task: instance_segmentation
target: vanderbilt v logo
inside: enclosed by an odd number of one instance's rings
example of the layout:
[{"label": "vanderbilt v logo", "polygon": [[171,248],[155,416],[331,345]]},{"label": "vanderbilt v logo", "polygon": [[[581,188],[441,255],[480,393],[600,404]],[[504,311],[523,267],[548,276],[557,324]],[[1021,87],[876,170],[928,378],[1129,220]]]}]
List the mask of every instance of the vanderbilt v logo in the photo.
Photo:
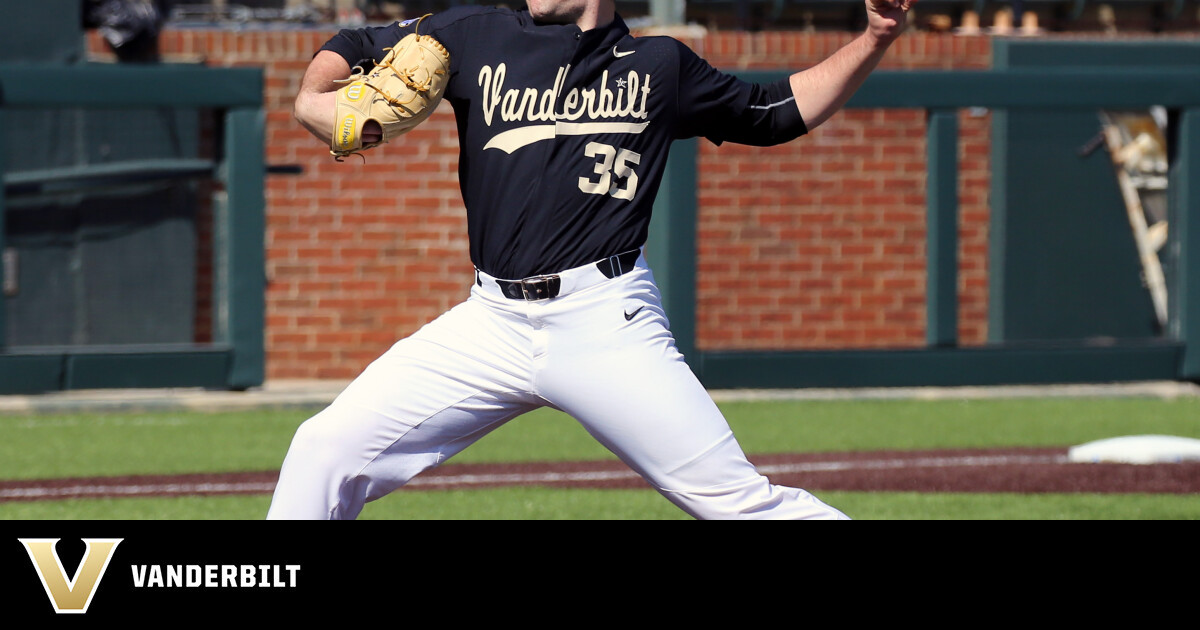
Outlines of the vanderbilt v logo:
[{"label": "vanderbilt v logo", "polygon": [[55,550],[55,546],[59,539],[19,539],[26,549],[56,612],[60,614],[86,613],[99,582],[106,570],[115,548],[124,539],[82,539],[86,546],[85,554],[75,572],[74,578],[68,579],[60,558]]}]

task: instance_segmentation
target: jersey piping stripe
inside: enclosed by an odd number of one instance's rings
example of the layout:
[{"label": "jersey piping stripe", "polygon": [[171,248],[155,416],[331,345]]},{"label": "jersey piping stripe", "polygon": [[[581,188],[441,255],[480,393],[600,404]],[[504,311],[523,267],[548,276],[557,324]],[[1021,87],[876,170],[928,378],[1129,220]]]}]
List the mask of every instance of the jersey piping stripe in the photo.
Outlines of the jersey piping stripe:
[{"label": "jersey piping stripe", "polygon": [[796,101],[794,96],[782,101],[764,106],[749,106],[749,109],[763,110],[767,110],[790,103]]}]

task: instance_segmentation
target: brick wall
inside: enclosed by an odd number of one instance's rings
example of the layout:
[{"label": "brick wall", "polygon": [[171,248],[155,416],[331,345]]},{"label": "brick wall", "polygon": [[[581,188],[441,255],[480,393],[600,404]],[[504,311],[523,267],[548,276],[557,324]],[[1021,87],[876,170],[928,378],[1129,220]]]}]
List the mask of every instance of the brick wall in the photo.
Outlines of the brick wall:
[{"label": "brick wall", "polygon": [[[340,163],[291,119],[290,106],[309,57],[334,31],[273,31],[167,30],[160,45],[167,59],[201,60],[213,66],[260,66],[265,69],[268,163],[303,165],[303,176],[271,176],[267,182],[267,378],[350,378],[390,345],[463,299],[471,277],[461,200],[456,186],[457,144],[453,117],[447,104],[406,139]],[[924,122],[921,111],[844,111],[804,139],[780,148],[754,149],[701,142],[698,313],[698,342],[701,348],[811,348],[920,345],[924,343]],[[981,343],[986,336],[987,260],[988,116],[964,111],[961,116],[961,336],[964,343]],[[732,69],[800,68],[816,63],[850,39],[851,33],[716,33],[685,40],[717,66]],[[890,50],[884,69],[979,69],[991,66],[988,37],[910,32]],[[90,34],[91,50],[103,54],[103,41]]]},{"label": "brick wall", "polygon": [[[921,346],[925,338],[925,124],[922,110],[847,110],[795,143],[764,149],[701,142],[697,344],[702,349],[784,349]],[[960,340],[965,344],[981,343],[986,337],[987,257],[988,118],[963,112],[960,122],[961,190]],[[786,62],[799,69],[817,63],[852,39],[854,33],[743,33],[725,32],[688,43],[718,66],[730,69],[776,69]],[[985,69],[991,66],[989,38],[911,32],[897,42],[880,69],[905,70]]]}]

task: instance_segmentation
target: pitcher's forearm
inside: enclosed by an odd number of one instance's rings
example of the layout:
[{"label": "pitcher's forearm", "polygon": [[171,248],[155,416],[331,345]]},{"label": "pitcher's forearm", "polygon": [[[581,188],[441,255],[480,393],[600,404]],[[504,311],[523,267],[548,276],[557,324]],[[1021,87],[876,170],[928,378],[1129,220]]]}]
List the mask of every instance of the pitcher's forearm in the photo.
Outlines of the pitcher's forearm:
[{"label": "pitcher's forearm", "polygon": [[326,144],[331,143],[335,117],[335,92],[342,86],[337,81],[347,78],[351,71],[349,64],[338,54],[328,51],[321,51],[313,59],[306,72],[295,100],[293,113],[296,120],[316,137]]},{"label": "pitcher's forearm", "polygon": [[814,129],[840,110],[876,67],[886,52],[888,43],[881,43],[868,32],[861,35],[816,66],[792,75],[790,80],[799,110],[809,129]]},{"label": "pitcher's forearm", "polygon": [[890,46],[904,30],[907,23],[907,12],[917,0],[865,0],[869,24],[864,32],[817,65],[792,75],[790,81],[798,108],[810,131],[821,124],[845,105],[883,58]]},{"label": "pitcher's forearm", "polygon": [[295,101],[294,115],[298,122],[316,137],[326,144],[331,143],[335,117],[335,92],[328,92],[324,93],[300,93]]}]

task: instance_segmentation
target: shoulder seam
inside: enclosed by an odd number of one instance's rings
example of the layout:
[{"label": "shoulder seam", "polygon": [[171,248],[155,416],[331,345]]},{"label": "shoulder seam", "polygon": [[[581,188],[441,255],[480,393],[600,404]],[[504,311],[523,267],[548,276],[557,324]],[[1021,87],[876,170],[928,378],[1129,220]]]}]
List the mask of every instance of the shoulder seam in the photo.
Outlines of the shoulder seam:
[{"label": "shoulder seam", "polygon": [[459,17],[435,29],[434,32],[474,18],[478,18],[486,15],[499,14],[507,14],[508,17],[515,17],[510,11],[496,7],[477,7],[481,10],[465,15]]}]

